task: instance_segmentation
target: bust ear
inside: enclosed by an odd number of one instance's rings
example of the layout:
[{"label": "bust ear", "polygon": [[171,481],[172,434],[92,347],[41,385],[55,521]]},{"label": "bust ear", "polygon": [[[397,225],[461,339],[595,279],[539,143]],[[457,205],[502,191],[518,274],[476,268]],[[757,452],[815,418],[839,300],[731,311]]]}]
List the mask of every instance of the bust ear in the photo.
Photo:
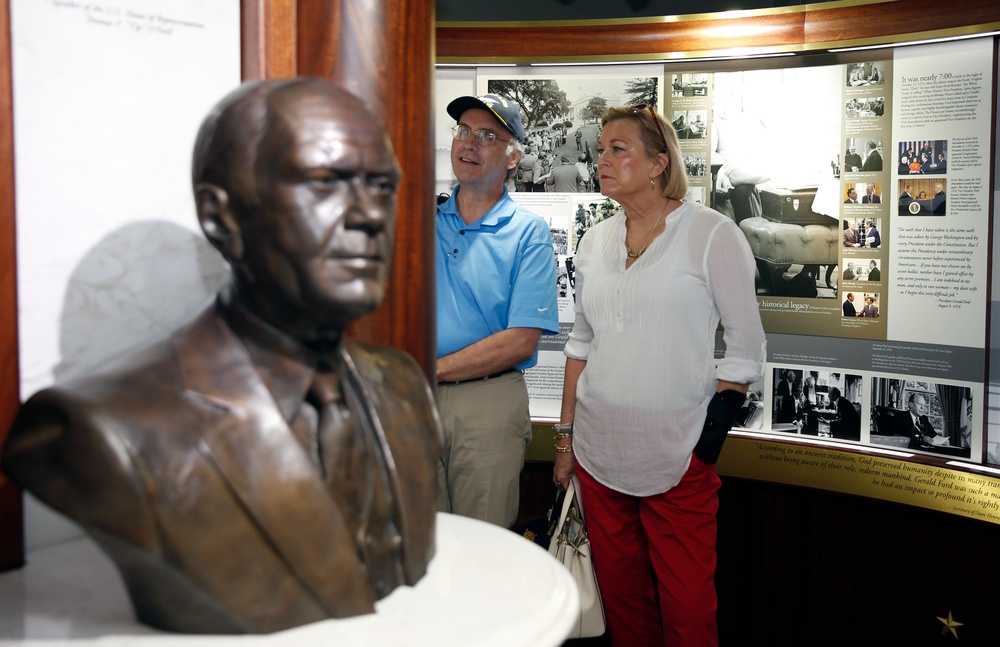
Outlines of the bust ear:
[{"label": "bust ear", "polygon": [[209,183],[200,183],[195,186],[195,195],[196,209],[200,225],[209,242],[220,252],[227,261],[233,262],[241,260],[243,252],[242,238],[238,223],[230,207],[227,191],[217,185]]}]

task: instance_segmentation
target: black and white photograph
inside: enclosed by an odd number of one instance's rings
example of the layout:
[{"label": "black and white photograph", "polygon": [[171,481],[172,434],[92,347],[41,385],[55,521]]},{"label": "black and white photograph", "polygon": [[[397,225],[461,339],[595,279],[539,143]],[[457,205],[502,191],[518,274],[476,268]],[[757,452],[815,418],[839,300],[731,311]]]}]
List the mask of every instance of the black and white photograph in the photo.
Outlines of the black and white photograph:
[{"label": "black and white photograph", "polygon": [[672,91],[672,97],[678,98],[685,97],[705,97],[708,93],[708,73],[696,73],[694,74],[673,74],[671,79]]},{"label": "black and white photograph", "polygon": [[971,434],[974,406],[983,406],[974,404],[971,389],[963,386],[888,377],[872,378],[870,443],[956,457],[969,458],[971,454]]},{"label": "black and white photograph", "polygon": [[855,97],[848,100],[845,105],[845,116],[849,119],[869,117],[880,117],[884,116],[885,110],[885,98],[881,97]]},{"label": "black and white photograph", "polygon": [[707,169],[707,153],[703,152],[688,152],[684,154],[684,163],[688,177],[705,177]]},{"label": "black and white photograph", "polygon": [[705,139],[707,130],[708,110],[675,110],[671,112],[670,120],[680,140],[699,139]]},{"label": "black and white photograph", "polygon": [[601,196],[590,196],[589,198],[579,201],[576,205],[573,218],[572,249],[574,253],[586,232],[593,226],[604,220],[613,216],[621,211],[620,205],[609,198]]},{"label": "black and white photograph", "polygon": [[842,65],[806,69],[766,70],[714,74],[712,84],[712,169],[719,165],[711,206],[734,219],[746,236],[757,264],[757,296],[836,299],[843,197],[839,198],[840,184],[836,176],[840,164],[842,108],[841,83]]},{"label": "black and white photograph", "polygon": [[569,193],[600,192],[599,179],[596,172],[597,144],[601,129],[600,118],[608,107],[646,104],[654,106],[662,105],[661,73],[646,76],[602,74],[598,75],[583,72],[541,76],[533,70],[525,74],[481,75],[476,79],[480,90],[516,101],[522,107],[522,118],[527,140],[525,154],[520,164],[513,191]]},{"label": "black and white photograph", "polygon": [[856,258],[853,260],[845,260],[842,275],[843,281],[853,281],[857,282],[868,281],[881,281],[881,271],[882,263],[881,259],[870,259]]},{"label": "black and white photograph", "polygon": [[707,192],[705,187],[689,185],[687,191],[683,200],[686,202],[692,202],[698,204],[706,204],[706,194]]},{"label": "black and white photograph", "polygon": [[901,176],[924,175],[942,175],[947,173],[948,140],[920,140],[918,141],[906,141],[897,143],[897,174]]},{"label": "black and white photograph", "polygon": [[854,63],[846,65],[846,82],[848,87],[859,87],[885,84],[884,61],[870,61],[872,62]]},{"label": "black and white photograph", "polygon": [[738,415],[734,426],[738,428],[754,430],[763,430],[766,416],[766,408],[764,400],[764,393],[763,380],[753,383],[749,386],[744,403]]},{"label": "black and white photograph", "polygon": [[945,216],[947,207],[947,181],[940,178],[920,178],[909,177],[898,180],[899,186],[898,211],[899,216]]},{"label": "black and white photograph", "polygon": [[773,372],[772,409],[772,431],[784,432],[855,441],[860,441],[861,422],[862,376],[829,371],[785,368],[775,368]]},{"label": "black and white photograph", "polygon": [[848,153],[844,168],[844,172],[879,172],[883,170],[883,161],[884,153],[882,136],[847,138],[846,143],[846,149]]}]

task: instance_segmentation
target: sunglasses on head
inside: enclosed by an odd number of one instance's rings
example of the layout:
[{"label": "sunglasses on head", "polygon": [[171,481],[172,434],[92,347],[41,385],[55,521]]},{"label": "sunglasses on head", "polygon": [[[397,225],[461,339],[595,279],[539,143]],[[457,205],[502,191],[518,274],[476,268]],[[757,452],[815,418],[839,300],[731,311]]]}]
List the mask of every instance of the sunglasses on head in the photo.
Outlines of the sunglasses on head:
[{"label": "sunglasses on head", "polygon": [[634,114],[648,111],[659,134],[664,145],[662,149],[664,153],[669,153],[667,144],[667,140],[659,123],[659,120],[652,105],[646,104],[638,104],[630,107]]}]

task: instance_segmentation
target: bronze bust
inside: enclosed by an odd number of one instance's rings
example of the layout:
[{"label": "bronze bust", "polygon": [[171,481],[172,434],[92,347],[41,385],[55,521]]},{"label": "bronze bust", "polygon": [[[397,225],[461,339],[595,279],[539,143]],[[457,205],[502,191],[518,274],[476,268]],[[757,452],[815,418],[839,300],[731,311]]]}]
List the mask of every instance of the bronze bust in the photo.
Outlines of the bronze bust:
[{"label": "bronze bust", "polygon": [[325,619],[371,613],[376,601],[398,586],[419,580],[433,555],[440,425],[426,378],[417,363],[403,352],[343,338],[348,323],[376,308],[383,297],[392,250],[399,166],[382,125],[362,101],[328,80],[300,78],[246,84],[222,100],[203,122],[194,148],[193,179],[197,212],[204,234],[232,266],[232,280],[209,307],[167,338],[102,366],[90,375],[40,391],[22,405],[4,450],[1,467],[14,481],[82,525],[118,566],[140,621],[164,630],[201,633],[266,633]]}]

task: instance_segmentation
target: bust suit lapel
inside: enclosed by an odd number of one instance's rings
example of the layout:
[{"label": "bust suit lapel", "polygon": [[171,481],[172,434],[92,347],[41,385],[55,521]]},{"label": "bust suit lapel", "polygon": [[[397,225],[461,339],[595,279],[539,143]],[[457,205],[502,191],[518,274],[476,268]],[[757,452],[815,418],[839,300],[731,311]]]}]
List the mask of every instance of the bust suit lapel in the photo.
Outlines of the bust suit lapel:
[{"label": "bust suit lapel", "polygon": [[320,474],[298,442],[250,360],[249,355],[213,308],[174,340],[186,400],[212,411],[214,422],[206,424],[199,449],[227,483],[257,527],[303,585],[334,618],[373,612],[375,599],[351,536]]},{"label": "bust suit lapel", "polygon": [[440,424],[429,388],[417,364],[410,356],[390,349],[376,348],[349,339],[344,342],[341,353],[347,376],[347,390],[353,410],[364,409],[364,418],[386,457],[392,495],[395,502],[395,521],[402,538],[404,574],[408,583],[413,584],[423,575],[434,552],[434,535],[437,495],[436,471],[433,466],[440,456]]}]

